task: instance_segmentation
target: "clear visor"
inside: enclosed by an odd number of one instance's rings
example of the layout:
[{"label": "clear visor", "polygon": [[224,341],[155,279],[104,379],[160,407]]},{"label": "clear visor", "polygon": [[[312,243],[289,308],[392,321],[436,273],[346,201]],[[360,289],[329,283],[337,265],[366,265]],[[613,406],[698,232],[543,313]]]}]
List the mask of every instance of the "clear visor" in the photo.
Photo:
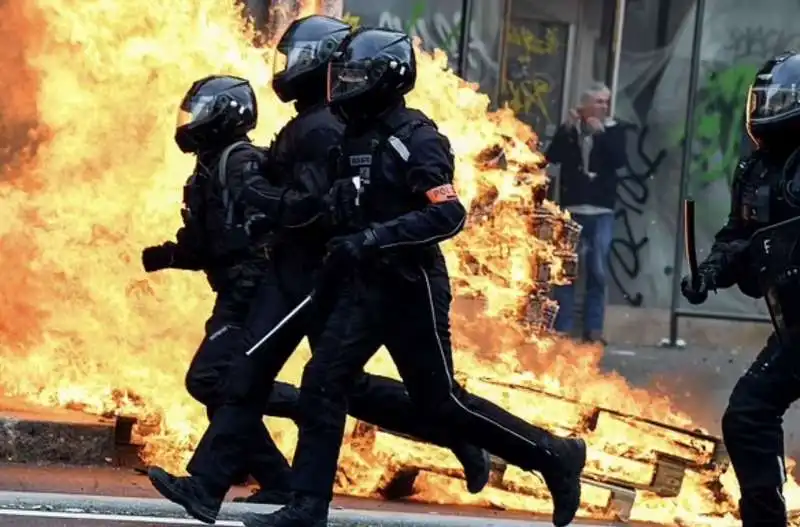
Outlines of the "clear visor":
[{"label": "clear visor", "polygon": [[331,62],[328,67],[327,86],[327,96],[329,102],[335,100],[344,98],[367,91],[370,85],[369,78],[369,70],[364,63],[354,62]]},{"label": "clear visor", "polygon": [[214,105],[215,97],[211,96],[197,96],[182,105],[179,109],[177,117],[177,127],[185,126],[191,123],[199,121],[210,115]]},{"label": "clear visor", "polygon": [[751,88],[748,99],[747,112],[748,119],[765,119],[778,117],[796,110],[800,107],[800,85],[788,87],[785,85],[773,85],[769,86],[761,86]]},{"label": "clear visor", "polygon": [[301,41],[292,43],[291,47],[282,49],[276,48],[273,60],[273,75],[281,74],[290,71],[299,71],[315,67],[323,62],[327,57],[321,42],[317,41]]}]

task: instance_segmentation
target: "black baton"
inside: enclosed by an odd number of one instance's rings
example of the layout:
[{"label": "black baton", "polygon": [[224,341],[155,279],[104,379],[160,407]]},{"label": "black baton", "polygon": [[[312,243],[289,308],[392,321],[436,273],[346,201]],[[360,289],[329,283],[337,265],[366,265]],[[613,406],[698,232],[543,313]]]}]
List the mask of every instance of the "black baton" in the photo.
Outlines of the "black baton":
[{"label": "black baton", "polygon": [[700,279],[697,260],[695,232],[695,203],[693,199],[687,198],[684,202],[684,240],[686,257],[688,261],[691,280],[694,288],[698,287]]}]

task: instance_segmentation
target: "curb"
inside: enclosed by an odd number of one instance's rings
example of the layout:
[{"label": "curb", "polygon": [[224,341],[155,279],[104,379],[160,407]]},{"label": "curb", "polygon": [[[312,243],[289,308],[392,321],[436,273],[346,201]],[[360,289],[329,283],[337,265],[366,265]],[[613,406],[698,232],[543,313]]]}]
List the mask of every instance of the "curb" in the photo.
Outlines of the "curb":
[{"label": "curb", "polygon": [[0,398],[0,458],[8,462],[38,465],[61,464],[77,466],[90,466],[127,465],[131,463],[129,449],[130,426],[125,419],[110,419],[86,414],[73,410],[40,407],[17,399]]}]

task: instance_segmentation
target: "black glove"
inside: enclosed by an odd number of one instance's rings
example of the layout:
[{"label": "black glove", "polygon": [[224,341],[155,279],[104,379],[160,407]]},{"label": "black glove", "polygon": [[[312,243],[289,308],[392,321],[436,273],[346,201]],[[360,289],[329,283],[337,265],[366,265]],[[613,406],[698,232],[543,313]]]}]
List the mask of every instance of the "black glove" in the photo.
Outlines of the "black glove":
[{"label": "black glove", "polygon": [[323,206],[326,212],[329,223],[334,226],[351,224],[355,222],[358,208],[356,202],[359,192],[351,179],[337,179],[333,184],[329,191],[323,198]]},{"label": "black glove", "polygon": [[354,264],[362,260],[370,254],[376,249],[377,238],[375,233],[371,228],[354,234],[334,237],[330,240],[326,246],[328,253],[325,259],[325,265],[330,266],[335,269]]},{"label": "black glove", "polygon": [[165,269],[171,267],[174,261],[175,255],[175,245],[169,242],[164,244],[145,248],[142,253],[142,263],[145,271],[149,273]]},{"label": "black glove", "polygon": [[249,240],[257,239],[271,231],[275,228],[275,222],[265,214],[256,214],[248,219],[244,226],[244,230]]},{"label": "black glove", "polygon": [[706,269],[700,269],[696,284],[690,275],[683,277],[681,283],[681,293],[687,299],[690,304],[696,305],[701,304],[707,300],[709,291],[715,289],[715,274],[712,270]]}]

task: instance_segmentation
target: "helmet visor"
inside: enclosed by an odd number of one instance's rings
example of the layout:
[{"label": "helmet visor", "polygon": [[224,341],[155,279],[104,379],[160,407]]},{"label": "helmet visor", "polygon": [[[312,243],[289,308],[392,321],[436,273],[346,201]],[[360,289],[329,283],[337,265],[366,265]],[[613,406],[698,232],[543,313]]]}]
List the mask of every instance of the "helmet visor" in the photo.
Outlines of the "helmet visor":
[{"label": "helmet visor", "polygon": [[177,121],[176,126],[179,127],[200,121],[209,116],[212,112],[215,100],[215,96],[204,95],[200,95],[185,100],[178,110]]},{"label": "helmet visor", "polygon": [[778,119],[799,109],[800,109],[800,85],[771,84],[766,86],[755,86],[750,89],[747,107],[747,118],[754,121],[765,119]]},{"label": "helmet visor", "polygon": [[329,102],[348,98],[368,91],[370,87],[370,75],[371,71],[367,63],[360,61],[332,61],[329,65],[328,69],[327,84],[327,97]]},{"label": "helmet visor", "polygon": [[273,76],[284,74],[288,72],[301,72],[313,69],[327,61],[330,57],[332,51],[331,47],[323,42],[317,41],[293,41],[289,46],[277,47],[274,53],[273,62]]}]

